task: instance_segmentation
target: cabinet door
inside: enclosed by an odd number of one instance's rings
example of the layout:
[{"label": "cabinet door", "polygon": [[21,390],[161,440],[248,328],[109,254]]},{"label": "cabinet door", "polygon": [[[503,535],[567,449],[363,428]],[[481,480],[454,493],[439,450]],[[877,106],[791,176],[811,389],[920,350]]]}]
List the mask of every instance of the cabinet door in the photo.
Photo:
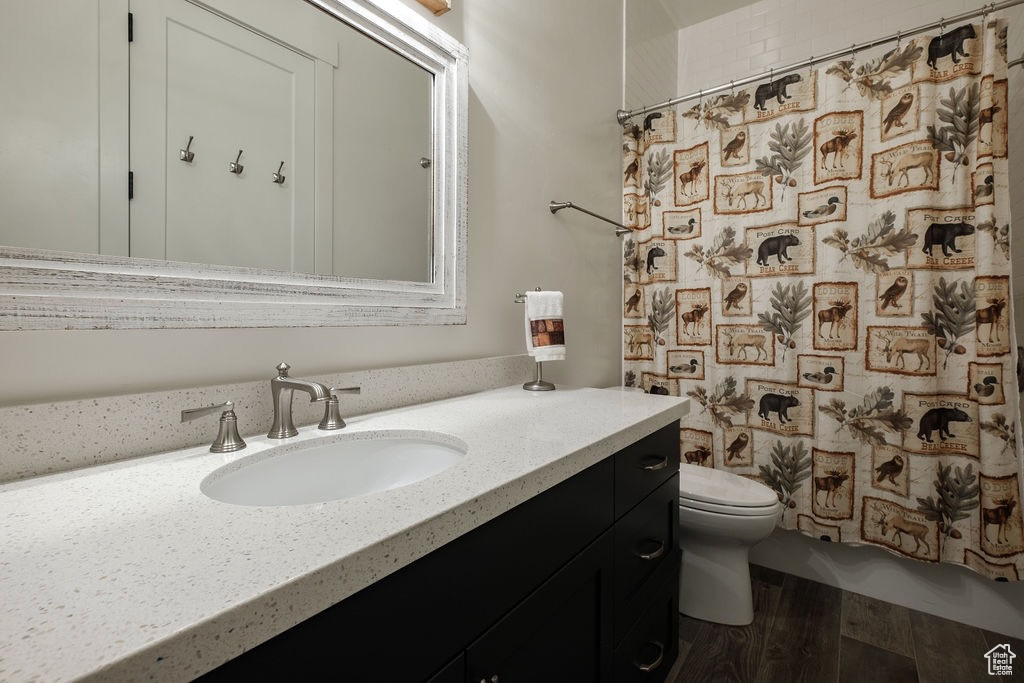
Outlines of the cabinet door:
[{"label": "cabinet door", "polygon": [[486,683],[508,681],[611,681],[611,587],[613,538],[608,531],[537,590],[467,649],[467,681]]},{"label": "cabinet door", "polygon": [[459,653],[461,654],[447,664],[443,669],[429,678],[426,683],[464,683],[465,679],[465,653]]}]

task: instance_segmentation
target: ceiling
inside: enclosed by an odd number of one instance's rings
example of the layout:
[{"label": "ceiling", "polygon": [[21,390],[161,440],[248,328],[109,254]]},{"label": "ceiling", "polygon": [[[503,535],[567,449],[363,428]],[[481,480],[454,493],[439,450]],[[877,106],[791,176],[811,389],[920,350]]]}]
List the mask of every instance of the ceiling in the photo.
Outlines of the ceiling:
[{"label": "ceiling", "polygon": [[754,4],[758,0],[654,0],[662,6],[667,14],[672,18],[678,29],[686,27],[729,12],[744,6]]}]

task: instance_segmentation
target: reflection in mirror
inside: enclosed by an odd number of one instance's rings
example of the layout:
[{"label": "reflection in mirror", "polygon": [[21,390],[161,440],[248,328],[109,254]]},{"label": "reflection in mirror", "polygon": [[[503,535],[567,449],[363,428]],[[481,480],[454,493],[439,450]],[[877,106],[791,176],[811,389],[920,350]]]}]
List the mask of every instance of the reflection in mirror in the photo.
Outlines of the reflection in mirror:
[{"label": "reflection in mirror", "polygon": [[333,272],[340,275],[383,279],[429,281],[431,238],[431,110],[432,78],[429,73],[399,55],[351,30],[340,40],[340,63],[335,72],[334,103],[335,114]]},{"label": "reflection in mirror", "polygon": [[[6,93],[0,147],[0,317],[2,328],[235,326],[301,324],[381,324],[464,321],[466,49],[410,9],[390,2],[387,13],[368,0],[287,0],[256,4],[243,0],[130,0],[132,42],[125,42],[126,0],[62,4],[1,1],[5,19],[0,29],[0,88]],[[62,291],[84,294],[98,272],[106,285],[85,302],[62,300]],[[188,312],[166,316],[152,310],[181,306],[188,291]],[[315,307],[285,313],[285,301],[304,302]],[[326,319],[308,317],[318,305],[330,313]]]},{"label": "reflection in mirror", "polygon": [[[0,227],[0,244],[47,249],[390,280],[430,281],[431,171],[428,160],[432,155],[432,74],[408,58],[301,0],[292,0],[288,26],[316,25],[313,35],[281,28],[279,12],[215,1],[203,5],[186,0],[132,0],[133,39],[126,63],[81,59],[103,49],[83,26],[98,26],[106,14],[124,14],[102,2],[75,8],[70,19],[53,24],[54,10],[28,3],[8,3],[4,45],[17,65],[16,54],[61,54],[61,46],[78,46],[68,59],[43,61],[52,66],[42,79],[36,69],[4,69],[4,82],[20,95],[7,125],[22,131],[64,131],[59,150],[46,134],[17,151],[21,163],[9,165],[15,221]],[[95,154],[96,120],[76,118],[98,95],[96,83],[126,81],[129,95],[128,168],[132,169],[133,197],[118,198],[128,205],[128,226],[100,225],[67,219],[85,210],[93,215],[98,179],[83,174]],[[52,202],[40,202],[38,177],[50,177],[46,192],[61,199],[58,219]],[[51,164],[53,170],[40,176],[14,174],[14,169],[41,169]],[[122,117],[111,105],[91,113]],[[69,166],[80,171],[71,177],[58,177]],[[32,27],[51,27],[38,36]]]}]

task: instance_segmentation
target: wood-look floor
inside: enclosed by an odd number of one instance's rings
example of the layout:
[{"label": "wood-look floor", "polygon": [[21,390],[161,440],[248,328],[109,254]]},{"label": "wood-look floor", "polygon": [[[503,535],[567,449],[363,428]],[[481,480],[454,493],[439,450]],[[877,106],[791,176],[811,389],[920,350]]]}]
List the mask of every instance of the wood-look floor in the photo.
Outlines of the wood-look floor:
[{"label": "wood-look floor", "polygon": [[[723,626],[680,615],[680,655],[666,680],[670,683],[716,683],[739,682],[780,683],[881,683],[885,682],[962,683],[977,681],[1024,681],[1024,641],[901,607],[787,574],[751,566],[755,615],[753,624],[743,627]],[[989,676],[984,653],[1001,643],[1008,643],[1016,655],[1013,676]]]}]

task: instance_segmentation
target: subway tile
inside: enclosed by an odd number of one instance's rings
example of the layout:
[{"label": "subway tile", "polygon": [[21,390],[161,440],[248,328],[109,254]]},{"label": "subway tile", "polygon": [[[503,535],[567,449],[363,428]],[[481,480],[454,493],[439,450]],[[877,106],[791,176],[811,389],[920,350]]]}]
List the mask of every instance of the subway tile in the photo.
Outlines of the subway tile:
[{"label": "subway tile", "polygon": [[762,15],[762,14],[771,16],[776,15],[780,12],[780,7],[781,3],[777,0],[762,0],[751,5],[750,10],[751,16]]},{"label": "subway tile", "polygon": [[764,41],[752,41],[738,50],[738,56],[741,58],[750,58],[761,54],[765,51]]},{"label": "subway tile", "polygon": [[750,41],[767,41],[767,39],[773,38],[778,36],[781,30],[780,24],[777,22],[772,22],[760,28],[751,30],[750,35]]},{"label": "subway tile", "polygon": [[787,35],[774,35],[765,39],[765,49],[766,51],[778,49],[783,49],[795,43],[796,42],[793,36]]},{"label": "subway tile", "polygon": [[785,66],[786,63],[781,59],[781,50],[765,51],[761,54],[750,57],[750,68],[757,70],[765,70],[771,67]]}]

